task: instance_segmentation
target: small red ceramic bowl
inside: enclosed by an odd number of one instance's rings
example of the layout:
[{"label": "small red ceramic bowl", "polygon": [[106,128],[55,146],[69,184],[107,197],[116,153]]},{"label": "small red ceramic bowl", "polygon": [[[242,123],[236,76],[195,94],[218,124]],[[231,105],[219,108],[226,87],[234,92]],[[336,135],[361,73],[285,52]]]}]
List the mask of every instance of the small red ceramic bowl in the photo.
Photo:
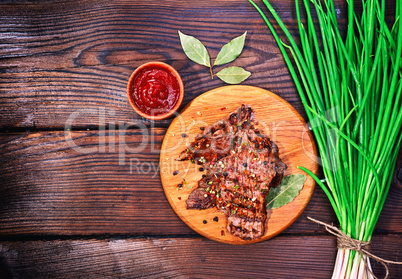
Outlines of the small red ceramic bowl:
[{"label": "small red ceramic bowl", "polygon": [[161,120],[171,117],[178,109],[183,101],[184,93],[184,87],[183,82],[178,72],[171,66],[162,62],[148,62],[138,67],[132,74],[127,85],[127,96],[130,104],[136,113],[146,118],[153,120]]}]

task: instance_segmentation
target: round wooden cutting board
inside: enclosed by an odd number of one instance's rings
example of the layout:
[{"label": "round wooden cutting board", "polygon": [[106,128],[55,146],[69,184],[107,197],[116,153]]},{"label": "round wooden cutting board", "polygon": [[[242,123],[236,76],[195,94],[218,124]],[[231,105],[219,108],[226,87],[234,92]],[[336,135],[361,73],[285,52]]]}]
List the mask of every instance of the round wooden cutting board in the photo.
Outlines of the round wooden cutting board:
[{"label": "round wooden cutting board", "polygon": [[[176,161],[179,155],[201,132],[200,127],[204,127],[218,121],[244,104],[250,105],[258,122],[257,128],[278,145],[280,157],[288,167],[284,175],[303,173],[297,166],[306,167],[316,174],[318,166],[315,146],[311,135],[304,120],[292,106],[284,100],[271,92],[257,87],[237,85],[217,88],[203,94],[195,99],[174,119],[166,133],[161,149],[160,164],[161,179],[165,193],[172,207],[180,218],[191,228],[207,238],[217,241],[230,244],[247,244],[266,240],[280,233],[292,224],[301,214],[309,202],[314,190],[315,184],[314,180],[308,175],[303,188],[295,200],[282,207],[267,211],[266,231],[262,238],[249,241],[233,236],[226,231],[227,216],[217,210],[212,208],[204,210],[186,209],[186,200],[191,191],[195,188],[203,173],[200,169],[200,166],[189,161]],[[178,190],[177,184],[183,184],[182,188]]]}]

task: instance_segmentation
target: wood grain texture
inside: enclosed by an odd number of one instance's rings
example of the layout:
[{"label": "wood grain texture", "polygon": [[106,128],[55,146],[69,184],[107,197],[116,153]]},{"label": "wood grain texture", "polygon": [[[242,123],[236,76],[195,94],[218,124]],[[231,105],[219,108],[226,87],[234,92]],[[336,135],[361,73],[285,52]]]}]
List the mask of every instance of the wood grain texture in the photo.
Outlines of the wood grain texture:
[{"label": "wood grain texture", "polygon": [[[220,244],[203,238],[155,239],[131,239],[44,241],[8,242],[0,242],[0,260],[6,267],[2,272],[15,278],[65,278],[66,274],[71,278],[229,278],[273,278],[277,279],[286,278],[304,278],[315,279],[330,278],[335,256],[335,238],[328,236],[287,236],[275,238],[258,244],[242,246]],[[401,261],[402,237],[393,235],[388,236],[378,236],[373,239],[372,252],[379,256]],[[402,273],[402,266],[390,265],[390,279],[398,279]],[[385,272],[381,265],[372,260],[373,270],[379,278],[384,278]]]},{"label": "wood grain texture", "polygon": [[[97,131],[84,131],[48,132],[17,134],[9,134],[2,138],[1,149],[2,167],[1,174],[2,180],[0,210],[0,234],[4,235],[29,233],[34,234],[86,235],[97,234],[172,234],[176,233],[183,234],[191,233],[191,230],[183,226],[168,204],[160,184],[158,162],[160,146],[165,130],[161,129],[153,129],[146,139],[145,130],[117,131],[108,131],[103,136]],[[106,144],[102,146],[103,137]],[[154,145],[150,142],[154,138]]]},{"label": "wood grain texture", "polygon": [[[0,3],[0,278],[225,278],[229,276],[237,278],[329,278],[335,255],[335,240],[320,227],[307,220],[307,216],[336,224],[335,216],[322,190],[317,186],[305,211],[289,228],[273,239],[244,247],[220,244],[201,237],[180,220],[170,206],[163,191],[159,175],[159,152],[165,132],[171,121],[150,122],[136,115],[127,102],[125,91],[127,80],[134,69],[142,63],[153,60],[165,62],[176,68],[184,79],[185,97],[182,108],[200,94],[224,84],[217,78],[211,79],[207,69],[188,60],[180,46],[177,30],[199,38],[207,47],[212,58],[217,56],[220,47],[248,30],[244,51],[231,65],[240,66],[253,73],[243,84],[258,86],[274,92],[289,102],[305,117],[301,103],[279,51],[264,22],[247,0],[167,1],[95,0],[5,0]],[[390,192],[374,234],[372,249],[378,256],[401,261],[402,205],[402,157],[400,153]],[[295,26],[294,0],[271,0],[273,5],[293,33]],[[345,0],[335,0],[340,23],[345,17]],[[402,278],[401,266],[390,266],[392,279]],[[385,273],[379,264],[373,263],[376,276],[383,277]],[[388,0],[387,19],[395,10],[394,1]]]},{"label": "wood grain texture", "polygon": [[[253,109],[256,122],[256,128],[269,137],[279,148],[279,157],[288,166],[284,175],[297,174],[305,174],[296,167],[302,165],[317,175],[318,165],[316,161],[316,149],[311,135],[303,119],[286,101],[269,91],[253,86],[236,85],[216,88],[201,95],[195,99],[181,112],[180,116],[174,119],[165,136],[161,150],[160,162],[165,163],[167,159],[169,163],[167,168],[161,170],[161,181],[167,197],[172,207],[184,222],[196,231],[210,239],[229,244],[248,244],[266,240],[280,233],[292,224],[301,214],[309,202],[314,190],[315,183],[312,178],[308,177],[301,192],[295,200],[287,205],[280,208],[268,211],[265,234],[261,238],[247,241],[232,235],[226,231],[227,217],[211,207],[205,210],[186,210],[186,201],[192,190],[196,188],[202,174],[198,169],[199,165],[187,161],[181,162],[175,161],[179,156],[201,131],[200,127],[205,127],[225,118],[229,114],[239,109],[242,104],[248,105]],[[177,190],[177,184],[182,183],[184,178],[190,187],[184,186],[181,190]],[[216,217],[220,218],[218,222],[212,221]],[[179,171],[179,175],[173,175],[174,171]],[[184,139],[181,134],[187,135]]]},{"label": "wood grain texture", "polygon": [[[25,235],[89,235],[100,234],[104,235],[115,234],[144,235],[183,235],[196,234],[180,220],[171,208],[164,194],[159,174],[159,163],[160,147],[166,130],[156,128],[148,131],[149,138],[144,140],[144,131],[138,130],[109,130],[104,134],[98,131],[55,131],[0,134],[0,176],[2,181],[0,189],[0,236]],[[316,187],[313,197],[301,217],[283,233],[322,233],[323,229],[307,220],[305,216],[311,216],[317,219],[336,223],[335,217],[328,201],[320,188]],[[400,233],[402,225],[402,188],[397,184],[393,184],[376,230],[387,233]],[[145,141],[140,153],[137,148]],[[71,139],[77,147],[71,146]]]},{"label": "wood grain texture", "polygon": [[[219,49],[233,38],[248,30],[245,48],[242,54],[232,65],[241,66],[252,72],[252,76],[244,83],[265,88],[274,92],[287,100],[304,115],[298,96],[278,49],[259,15],[247,1],[202,1],[202,8],[190,1],[178,1],[155,4],[151,1],[82,1],[25,3],[21,5],[9,4],[0,4],[0,33],[1,37],[0,58],[0,87],[2,116],[0,120],[0,128],[62,128],[72,114],[82,109],[93,110],[82,114],[73,122],[76,127],[104,125],[110,123],[127,122],[133,119],[149,122],[135,114],[128,104],[125,92],[126,84],[132,71],[142,63],[154,60],[165,62],[176,68],[183,78],[185,89],[184,106],[195,97],[212,88],[224,85],[218,78],[211,79],[207,68],[195,64],[186,57],[180,46],[178,30],[199,38],[207,47],[212,57],[216,57]],[[295,22],[291,9],[293,1],[285,0],[289,5],[275,5],[281,15],[288,18],[287,23]],[[98,120],[99,108],[110,112],[103,122]],[[159,123],[167,126],[169,121]]]}]

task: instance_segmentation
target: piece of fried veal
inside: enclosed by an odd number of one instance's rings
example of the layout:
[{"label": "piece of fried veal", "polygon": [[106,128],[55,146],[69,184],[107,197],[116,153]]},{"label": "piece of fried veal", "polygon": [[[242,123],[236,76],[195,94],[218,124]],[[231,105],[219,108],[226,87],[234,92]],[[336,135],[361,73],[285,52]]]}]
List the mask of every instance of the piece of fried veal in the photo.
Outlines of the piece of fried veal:
[{"label": "piece of fried veal", "polygon": [[270,188],[275,187],[280,183],[286,166],[279,157],[277,147],[270,139],[255,128],[253,111],[250,106],[242,105],[239,109],[231,113],[225,118],[205,128],[203,133],[194,140],[186,150],[181,153],[179,160],[192,160],[204,166],[206,173],[198,183],[198,187],[191,192],[186,202],[187,209],[205,209],[211,207],[215,207],[227,214],[228,218],[227,228],[228,232],[243,239],[255,239],[265,235],[266,205],[265,200]]}]

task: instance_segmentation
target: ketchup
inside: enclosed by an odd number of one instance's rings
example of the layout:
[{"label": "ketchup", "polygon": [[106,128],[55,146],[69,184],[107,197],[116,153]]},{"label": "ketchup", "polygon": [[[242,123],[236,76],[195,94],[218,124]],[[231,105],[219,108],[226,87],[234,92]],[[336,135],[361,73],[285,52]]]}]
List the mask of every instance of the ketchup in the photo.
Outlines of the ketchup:
[{"label": "ketchup", "polygon": [[137,73],[131,85],[132,98],[139,110],[149,115],[156,116],[166,114],[175,106],[178,101],[180,93],[180,85],[175,75],[168,69],[160,65],[150,65],[147,66]]}]

